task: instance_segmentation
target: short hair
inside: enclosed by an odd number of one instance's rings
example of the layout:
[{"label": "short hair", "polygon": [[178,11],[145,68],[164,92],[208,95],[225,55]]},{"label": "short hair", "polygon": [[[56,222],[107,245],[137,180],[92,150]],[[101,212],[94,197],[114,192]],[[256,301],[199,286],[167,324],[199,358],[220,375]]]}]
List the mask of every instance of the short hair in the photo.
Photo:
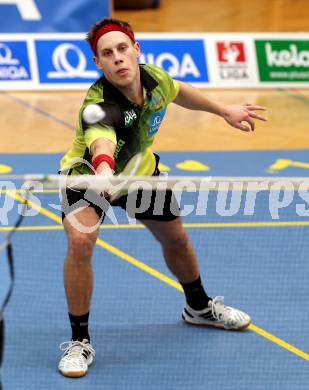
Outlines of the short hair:
[{"label": "short hair", "polygon": [[86,35],[86,40],[89,44],[91,48],[92,46],[92,42],[98,30],[106,25],[113,24],[119,25],[121,27],[125,28],[130,32],[134,34],[132,27],[128,22],[113,18],[104,18],[94,24]]}]

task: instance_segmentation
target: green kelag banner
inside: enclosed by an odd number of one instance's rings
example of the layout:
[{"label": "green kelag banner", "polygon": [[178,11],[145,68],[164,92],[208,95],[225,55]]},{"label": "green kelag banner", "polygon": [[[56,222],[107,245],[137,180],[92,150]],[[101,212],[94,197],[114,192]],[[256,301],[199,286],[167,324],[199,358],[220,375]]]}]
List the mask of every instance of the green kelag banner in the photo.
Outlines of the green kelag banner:
[{"label": "green kelag banner", "polygon": [[309,40],[277,40],[255,40],[258,68],[260,81],[269,82],[309,82]]}]

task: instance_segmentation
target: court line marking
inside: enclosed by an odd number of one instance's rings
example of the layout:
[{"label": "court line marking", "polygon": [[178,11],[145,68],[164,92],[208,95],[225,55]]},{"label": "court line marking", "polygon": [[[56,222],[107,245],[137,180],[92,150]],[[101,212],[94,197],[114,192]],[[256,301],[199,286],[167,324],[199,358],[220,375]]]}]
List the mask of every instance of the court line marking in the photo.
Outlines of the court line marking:
[{"label": "court line marking", "polygon": [[[17,231],[46,231],[59,230],[63,230],[63,226],[57,225],[47,225],[45,226],[39,225],[37,226],[19,226],[16,230]],[[9,226],[5,227],[0,227],[0,231],[10,231],[14,229],[15,230],[15,229],[14,226]]]},{"label": "court line marking", "polygon": [[296,89],[291,89],[279,88],[278,91],[286,95],[302,102],[308,105],[309,103],[309,98],[298,90]]},{"label": "court line marking", "polygon": [[[42,189],[35,189],[31,190],[31,193],[36,194],[46,195],[49,194],[58,194],[60,193],[60,189],[48,189],[44,188]],[[272,190],[270,189],[261,189],[257,187],[251,187],[253,188],[237,189],[229,189],[228,192],[233,192],[231,191],[249,193],[252,191],[266,192],[270,192]],[[219,193],[222,192],[226,192],[226,188],[210,188],[206,191]],[[203,188],[201,191],[200,189],[195,187],[191,192],[194,192],[199,193],[203,192]],[[25,189],[21,188],[16,188],[17,193],[25,193]],[[180,193],[185,192],[181,189],[176,188],[172,190],[177,193]],[[1,189],[0,194],[4,194],[8,192],[6,191],[11,191],[11,189]],[[11,181],[13,182],[18,179],[12,177]],[[278,177],[279,180],[285,178],[283,177]],[[39,180],[37,180],[37,183],[43,183]],[[6,180],[11,179],[5,177],[4,179]],[[188,180],[190,180],[190,176],[187,176]],[[0,182],[2,178],[0,173]],[[269,177],[270,181],[273,178]],[[307,178],[303,180],[306,181],[307,183]],[[294,190],[295,193],[298,190]],[[293,182],[292,178],[290,181]],[[10,176],[9,174],[6,176]]]},{"label": "court line marking", "polygon": [[[40,190],[31,190],[31,193],[34,194],[45,194],[58,193],[60,192],[59,189],[44,189]],[[15,192],[20,193],[25,193],[25,189],[19,188],[15,190],[17,191]],[[6,194],[8,190],[9,191],[12,191],[9,189],[2,189],[0,192],[0,194]],[[1,175],[0,177],[0,182],[1,180]],[[39,180],[38,183],[40,183]]]},{"label": "court line marking", "polygon": [[10,94],[9,93],[5,91],[1,91],[1,95],[5,97],[9,100],[13,101],[27,108],[32,110],[41,115],[46,117],[54,122],[55,122],[73,130],[76,128],[65,121],[33,105],[22,99]]},{"label": "court line marking", "polygon": [[279,338],[273,335],[261,328],[260,328],[253,324],[249,324],[249,329],[250,329],[261,336],[278,345],[292,353],[302,358],[307,361],[309,361],[309,354],[299,349]]},{"label": "court line marking", "polygon": [[[231,228],[254,227],[286,227],[297,226],[295,227],[309,226],[309,221],[284,221],[280,222],[239,222],[223,223],[219,222],[207,223],[183,223],[184,227],[189,229],[194,228]],[[105,224],[100,226],[100,230],[117,229],[145,229],[145,226],[141,224],[120,224],[116,225],[112,224]],[[31,226],[21,226],[16,230],[34,230],[32,231],[41,230],[62,230],[64,226],[54,225],[33,225]],[[8,226],[4,227],[0,227],[0,231],[9,231],[13,229],[13,226]],[[49,211],[46,208],[45,211]]]},{"label": "court line marking", "polygon": [[[169,285],[179,291],[183,292],[181,285],[176,281],[147,265],[130,255],[117,248],[106,242],[98,238],[96,244],[100,246],[104,249],[120,258]],[[309,362],[309,354],[290,344],[283,340],[260,328],[253,324],[250,324],[248,328],[249,329],[259,335],[288,351]],[[62,224],[61,218],[57,215],[37,205],[30,201],[28,201],[29,206],[34,208],[44,215],[57,222]],[[7,195],[15,198],[18,202],[24,203],[25,199],[13,191]]]}]

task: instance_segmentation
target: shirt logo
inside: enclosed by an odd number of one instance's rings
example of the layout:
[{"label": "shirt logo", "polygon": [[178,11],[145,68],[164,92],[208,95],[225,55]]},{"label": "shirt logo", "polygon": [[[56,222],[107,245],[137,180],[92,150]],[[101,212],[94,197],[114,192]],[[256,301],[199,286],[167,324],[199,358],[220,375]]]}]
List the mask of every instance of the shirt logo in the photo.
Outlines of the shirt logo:
[{"label": "shirt logo", "polygon": [[117,144],[114,154],[113,158],[114,157],[115,160],[117,158],[123,146],[124,146],[126,142],[124,140],[120,139]]},{"label": "shirt logo", "polygon": [[124,112],[125,124],[125,128],[131,127],[133,123],[137,118],[137,116],[136,112],[132,109]]},{"label": "shirt logo", "polygon": [[150,118],[150,125],[148,133],[148,136],[152,136],[153,135],[158,131],[161,124],[163,120],[166,110],[166,108],[165,108],[161,110],[161,111],[153,113]]},{"label": "shirt logo", "polygon": [[161,108],[164,103],[164,100],[162,96],[158,94],[154,95],[152,95],[150,101],[148,103],[151,110],[155,110]]}]

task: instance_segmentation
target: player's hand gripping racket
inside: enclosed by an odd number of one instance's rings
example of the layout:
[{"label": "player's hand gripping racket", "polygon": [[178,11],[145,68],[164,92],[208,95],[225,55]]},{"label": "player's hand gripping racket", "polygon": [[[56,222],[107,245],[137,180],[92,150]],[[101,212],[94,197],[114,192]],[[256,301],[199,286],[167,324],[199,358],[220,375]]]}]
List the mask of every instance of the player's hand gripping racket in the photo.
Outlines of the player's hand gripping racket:
[{"label": "player's hand gripping racket", "polygon": [[110,194],[109,201],[112,202],[122,195],[123,193],[123,187],[127,184],[128,180],[125,179],[127,178],[131,178],[135,176],[138,171],[139,167],[141,166],[142,158],[142,153],[138,153],[131,157],[131,158],[126,165],[123,170],[119,175],[116,176],[119,178],[124,178],[122,183],[119,184],[115,186],[110,189]]}]

